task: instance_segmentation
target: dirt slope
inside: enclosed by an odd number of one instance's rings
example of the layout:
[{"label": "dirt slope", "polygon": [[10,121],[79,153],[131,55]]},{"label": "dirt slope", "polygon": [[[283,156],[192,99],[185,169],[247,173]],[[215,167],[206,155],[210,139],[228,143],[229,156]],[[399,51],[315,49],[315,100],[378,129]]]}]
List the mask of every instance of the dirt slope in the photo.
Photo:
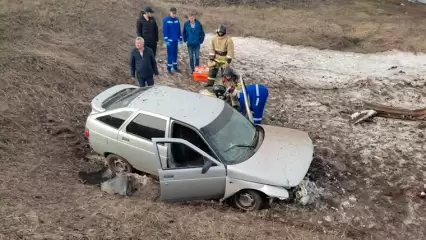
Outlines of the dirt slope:
[{"label": "dirt slope", "polygon": [[86,144],[83,138],[84,121],[89,109],[88,103],[93,96],[104,88],[128,80],[128,52],[133,44],[135,18],[140,7],[141,1],[118,1],[108,0],[86,1],[77,0],[57,1],[52,0],[32,1],[18,1],[1,1],[0,9],[2,37],[0,92],[1,96],[0,137],[1,164],[0,171],[0,239],[112,239],[124,238],[165,239],[249,239],[259,235],[271,240],[284,235],[290,239],[300,236],[307,239],[325,239],[322,232],[306,230],[259,217],[236,212],[228,208],[206,203],[187,205],[166,205],[149,196],[124,199],[102,194],[97,187],[82,185],[78,179],[78,171],[98,167],[94,162],[86,159]]},{"label": "dirt slope", "polygon": [[[332,91],[303,88],[291,82],[273,82],[270,87],[275,96],[271,98],[267,121],[272,124],[291,124],[311,132],[320,147],[314,167],[315,179],[336,193],[326,195],[319,206],[312,208],[283,206],[253,214],[240,213],[226,206],[206,202],[168,205],[157,200],[155,183],[134,197],[125,199],[101,193],[97,186],[82,185],[77,174],[82,170],[96,170],[99,166],[98,161],[86,157],[89,151],[83,137],[84,121],[90,107],[88,103],[95,94],[112,85],[128,81],[128,54],[133,44],[135,19],[144,2],[133,0],[38,0],[1,0],[0,8],[0,152],[0,239],[107,239],[128,238],[165,239],[307,239],[382,238],[386,237],[416,239],[412,232],[422,230],[422,218],[412,218],[421,214],[424,204],[413,196],[416,189],[407,185],[421,179],[425,168],[419,162],[424,141],[414,123],[379,120],[377,125],[369,125],[369,133],[363,137],[364,128],[360,126],[352,128],[344,127],[342,109],[334,106],[351,93],[351,89]],[[389,131],[384,139],[380,137],[381,126],[398,127],[412,147],[394,148],[392,144],[394,137]],[[341,180],[344,188],[359,199],[359,207],[349,211],[328,212],[346,200],[347,194],[343,193],[337,179]],[[171,80],[161,75],[158,82],[193,89],[199,88],[198,84],[190,83],[184,75]],[[353,90],[386,95],[382,90],[387,87],[373,81],[374,87],[358,84]],[[400,91],[425,93],[407,84],[386,91],[391,98],[401,97]],[[157,13],[159,23],[168,5],[156,1]],[[221,12],[211,10],[205,15],[206,23],[216,25],[213,15]],[[378,150],[382,147],[379,158],[372,158],[363,149]],[[247,20],[246,10],[235,13],[235,21]],[[331,42],[322,38],[314,38],[313,42],[326,46]],[[386,218],[374,226],[364,225],[380,218]],[[387,181],[395,186],[389,187],[380,181],[389,176]],[[390,159],[392,166],[382,166],[384,159]],[[352,146],[352,141],[360,137],[368,142],[357,142]],[[347,220],[344,214],[352,214],[354,221]],[[414,180],[406,175],[412,169]],[[374,173],[381,171],[380,166],[384,167],[384,175]],[[300,36],[310,37],[303,29]],[[352,108],[346,103],[344,112]],[[400,35],[400,43],[407,36]],[[416,162],[408,161],[414,155]],[[366,166],[370,166],[366,172],[362,171]],[[164,53],[162,46],[158,52]],[[302,41],[301,44],[313,45]],[[396,208],[401,211],[389,211]]]}]

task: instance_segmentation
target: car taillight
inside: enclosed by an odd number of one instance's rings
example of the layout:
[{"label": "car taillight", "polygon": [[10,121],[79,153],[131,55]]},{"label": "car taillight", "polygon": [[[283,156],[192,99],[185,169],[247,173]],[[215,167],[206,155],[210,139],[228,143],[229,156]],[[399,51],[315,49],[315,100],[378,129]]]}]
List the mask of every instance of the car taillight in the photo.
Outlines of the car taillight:
[{"label": "car taillight", "polygon": [[89,137],[90,133],[89,135],[89,129],[85,128],[84,135],[85,137]]}]

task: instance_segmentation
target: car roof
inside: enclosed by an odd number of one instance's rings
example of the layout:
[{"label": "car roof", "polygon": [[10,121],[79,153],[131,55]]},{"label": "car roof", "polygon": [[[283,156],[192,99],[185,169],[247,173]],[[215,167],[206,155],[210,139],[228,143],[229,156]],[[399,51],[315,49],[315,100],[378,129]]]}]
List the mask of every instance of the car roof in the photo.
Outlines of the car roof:
[{"label": "car roof", "polygon": [[225,101],[209,96],[194,92],[162,85],[155,85],[144,91],[129,104],[129,107],[172,118],[191,125],[199,129],[211,123],[222,111],[225,106]]}]

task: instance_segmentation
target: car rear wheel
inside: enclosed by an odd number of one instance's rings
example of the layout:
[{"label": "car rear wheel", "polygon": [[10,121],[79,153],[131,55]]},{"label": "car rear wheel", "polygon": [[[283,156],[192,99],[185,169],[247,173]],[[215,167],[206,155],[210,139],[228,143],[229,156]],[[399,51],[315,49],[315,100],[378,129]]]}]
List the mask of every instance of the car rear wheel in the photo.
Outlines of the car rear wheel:
[{"label": "car rear wheel", "polygon": [[109,168],[114,176],[118,173],[129,173],[133,172],[133,168],[131,164],[126,161],[125,159],[120,156],[113,154],[109,154],[106,158],[107,163]]},{"label": "car rear wheel", "polygon": [[254,190],[242,190],[234,195],[233,200],[234,203],[239,209],[247,211],[253,211],[262,209],[265,204],[266,201],[264,196],[259,192]]}]

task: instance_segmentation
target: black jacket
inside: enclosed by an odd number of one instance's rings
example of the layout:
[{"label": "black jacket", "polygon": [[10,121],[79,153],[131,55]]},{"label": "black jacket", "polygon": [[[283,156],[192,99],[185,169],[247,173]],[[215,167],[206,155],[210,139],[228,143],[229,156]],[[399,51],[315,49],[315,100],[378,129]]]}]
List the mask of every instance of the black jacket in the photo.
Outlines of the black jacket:
[{"label": "black jacket", "polygon": [[153,17],[148,20],[145,19],[141,11],[141,15],[140,17],[137,21],[136,27],[137,31],[137,35],[143,38],[144,38],[145,42],[150,43],[154,43],[158,42],[159,38],[159,33],[158,26],[154,17]]},{"label": "black jacket", "polygon": [[143,55],[143,59],[141,56],[138,49],[134,48],[131,52],[130,57],[130,63],[131,77],[135,77],[135,76],[140,80],[153,77],[154,74],[158,76],[158,70],[156,61],[153,52],[150,48],[145,46],[144,48]]}]

